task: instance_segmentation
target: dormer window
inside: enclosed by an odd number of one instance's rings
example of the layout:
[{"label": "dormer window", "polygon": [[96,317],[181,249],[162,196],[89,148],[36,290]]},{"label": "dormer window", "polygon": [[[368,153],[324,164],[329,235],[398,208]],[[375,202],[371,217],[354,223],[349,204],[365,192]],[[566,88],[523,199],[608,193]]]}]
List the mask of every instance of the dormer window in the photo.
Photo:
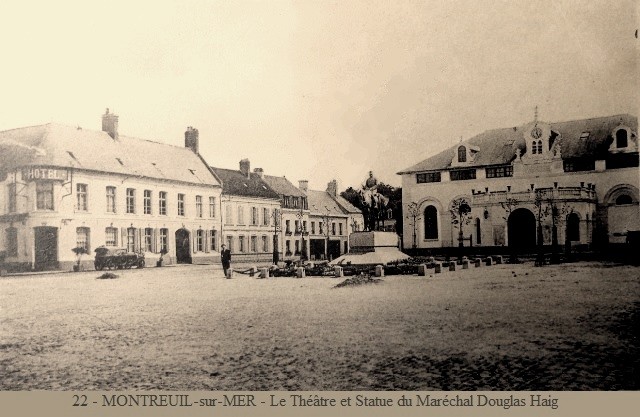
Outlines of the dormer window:
[{"label": "dormer window", "polygon": [[616,147],[619,148],[624,148],[628,147],[628,134],[626,130],[624,129],[619,129],[616,133],[615,135],[616,139]]},{"label": "dormer window", "polygon": [[459,146],[458,149],[458,162],[466,162],[467,160],[466,148],[463,146]]}]

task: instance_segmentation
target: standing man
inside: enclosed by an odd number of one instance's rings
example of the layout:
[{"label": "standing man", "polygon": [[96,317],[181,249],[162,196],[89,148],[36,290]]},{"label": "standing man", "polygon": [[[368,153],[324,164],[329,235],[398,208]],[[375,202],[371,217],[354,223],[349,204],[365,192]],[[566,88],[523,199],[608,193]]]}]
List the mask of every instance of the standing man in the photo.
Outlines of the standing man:
[{"label": "standing man", "polygon": [[231,257],[231,253],[229,249],[226,249],[226,247],[223,243],[221,246],[221,259],[224,272],[225,276],[227,279],[231,278],[228,272],[229,272],[230,266]]}]

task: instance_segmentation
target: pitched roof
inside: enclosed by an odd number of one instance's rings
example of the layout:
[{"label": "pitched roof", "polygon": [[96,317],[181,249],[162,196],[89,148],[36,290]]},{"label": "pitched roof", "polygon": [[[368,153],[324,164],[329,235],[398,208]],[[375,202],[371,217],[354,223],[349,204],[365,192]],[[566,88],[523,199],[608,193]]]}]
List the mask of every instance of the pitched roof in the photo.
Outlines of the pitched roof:
[{"label": "pitched roof", "polygon": [[211,172],[200,156],[189,149],[132,137],[120,135],[118,140],[112,139],[106,132],[89,130],[52,123],[43,125],[20,128],[0,132],[0,152],[3,156],[0,160],[0,170],[10,170],[25,166],[45,166],[68,167],[104,172],[199,184],[219,186],[220,182]]},{"label": "pitched roof", "polygon": [[347,200],[341,196],[336,196],[335,199],[337,203],[341,206],[346,213],[353,214],[360,214],[363,212],[362,211],[353,205]]},{"label": "pitched roof", "polygon": [[274,199],[279,199],[279,195],[268,186],[266,182],[262,180],[258,174],[254,173],[250,173],[249,179],[240,172],[242,171],[211,167],[219,178],[223,181],[223,194]]},{"label": "pitched roof", "polygon": [[273,191],[274,191],[279,195],[290,196],[303,197],[307,196],[300,189],[296,187],[284,177],[280,177],[267,175],[264,175],[264,180]]},{"label": "pitched roof", "polygon": [[[597,158],[607,150],[611,134],[614,128],[622,124],[637,132],[637,118],[628,114],[570,121],[549,123],[551,130],[560,134],[559,142],[563,159],[572,158]],[[526,152],[524,136],[526,126],[488,130],[461,143],[478,147],[479,151],[475,157],[473,166],[484,166],[510,163],[515,157],[516,148]],[[455,150],[460,146],[460,143],[452,147],[397,173],[404,174],[434,170],[450,169]],[[586,140],[581,138],[582,132],[589,132],[589,136]]]},{"label": "pitched roof", "polygon": [[328,215],[333,216],[345,216],[345,212],[338,203],[328,192],[324,191],[308,190],[307,193],[308,204],[311,215],[321,215],[323,216],[327,214],[327,209],[329,209]]}]

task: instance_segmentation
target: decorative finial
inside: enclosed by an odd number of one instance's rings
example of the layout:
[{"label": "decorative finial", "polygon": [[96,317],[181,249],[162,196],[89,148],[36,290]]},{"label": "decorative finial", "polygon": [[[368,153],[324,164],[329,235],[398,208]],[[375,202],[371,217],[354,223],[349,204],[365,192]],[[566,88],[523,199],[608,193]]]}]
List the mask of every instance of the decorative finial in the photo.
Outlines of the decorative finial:
[{"label": "decorative finial", "polygon": [[536,123],[537,125],[538,117],[538,107],[536,104],[534,111],[534,123]]}]

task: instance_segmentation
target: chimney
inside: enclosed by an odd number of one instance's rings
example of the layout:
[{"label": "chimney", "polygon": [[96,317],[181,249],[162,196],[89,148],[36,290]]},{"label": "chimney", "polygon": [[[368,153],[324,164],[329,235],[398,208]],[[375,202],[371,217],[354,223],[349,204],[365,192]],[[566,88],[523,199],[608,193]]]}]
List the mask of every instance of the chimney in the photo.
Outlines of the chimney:
[{"label": "chimney", "polygon": [[264,170],[261,168],[255,168],[254,171],[261,179],[264,179]]},{"label": "chimney", "polygon": [[115,140],[119,140],[118,127],[118,116],[112,113],[109,113],[109,109],[107,108],[104,115],[102,115],[102,131],[107,133]]},{"label": "chimney", "polygon": [[327,188],[326,190],[331,196],[336,197],[337,195],[337,190],[338,186],[337,184],[337,180],[334,179],[327,184]]},{"label": "chimney", "polygon": [[245,158],[240,161],[239,166],[241,172],[245,177],[250,178],[250,160]]},{"label": "chimney", "polygon": [[189,126],[185,132],[185,147],[191,149],[194,153],[199,154],[199,131],[190,126]]},{"label": "chimney", "polygon": [[308,180],[299,180],[299,189],[305,193],[309,192],[308,191]]}]

